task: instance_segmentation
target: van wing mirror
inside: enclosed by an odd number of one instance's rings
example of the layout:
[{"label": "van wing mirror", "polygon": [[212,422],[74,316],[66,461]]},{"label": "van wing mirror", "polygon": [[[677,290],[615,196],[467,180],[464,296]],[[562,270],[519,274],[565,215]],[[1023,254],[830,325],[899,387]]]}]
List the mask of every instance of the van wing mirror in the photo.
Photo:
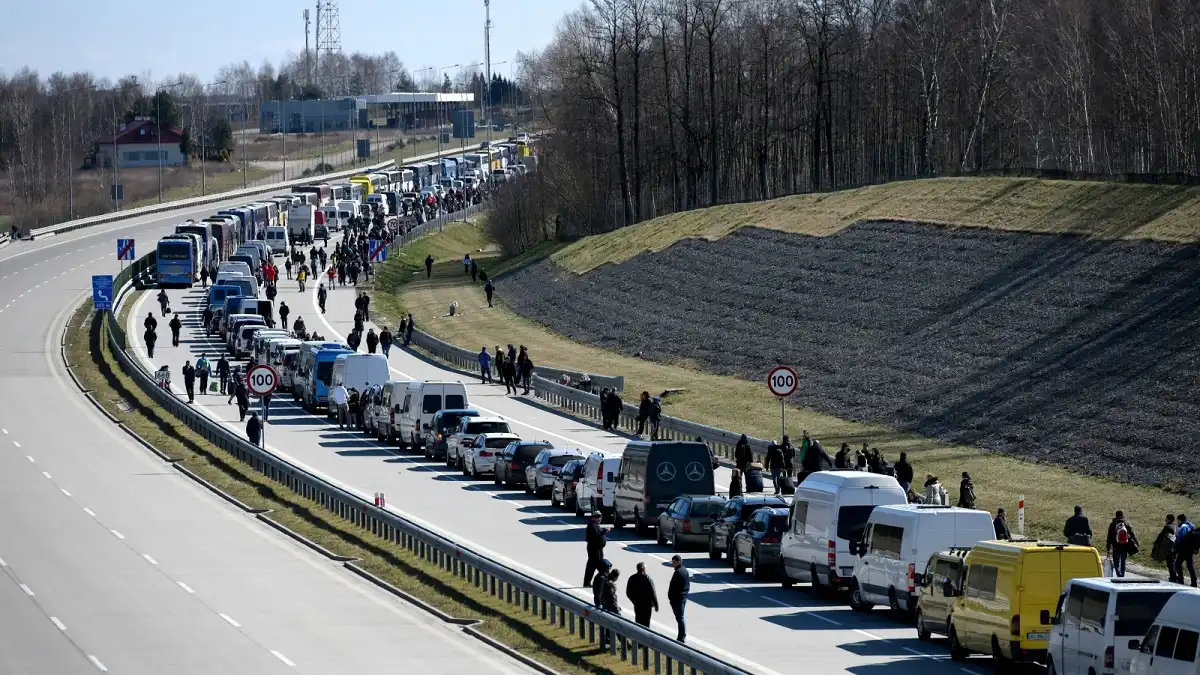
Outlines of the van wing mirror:
[{"label": "van wing mirror", "polygon": [[1053,620],[1048,609],[1041,609],[1039,615],[1039,620],[1042,625],[1053,625],[1054,621]]},{"label": "van wing mirror", "polygon": [[957,597],[958,593],[952,581],[948,578],[943,581],[942,591],[943,589],[943,595],[950,598]]},{"label": "van wing mirror", "polygon": [[1130,650],[1139,651],[1141,650],[1141,642],[1137,639],[1131,639],[1128,643],[1128,647]]},{"label": "van wing mirror", "polygon": [[615,482],[616,478],[614,472],[609,471],[611,472],[607,472],[607,475],[606,480],[609,482]]},{"label": "van wing mirror", "polygon": [[396,414],[401,412],[401,405],[398,403],[394,405],[393,410]]}]

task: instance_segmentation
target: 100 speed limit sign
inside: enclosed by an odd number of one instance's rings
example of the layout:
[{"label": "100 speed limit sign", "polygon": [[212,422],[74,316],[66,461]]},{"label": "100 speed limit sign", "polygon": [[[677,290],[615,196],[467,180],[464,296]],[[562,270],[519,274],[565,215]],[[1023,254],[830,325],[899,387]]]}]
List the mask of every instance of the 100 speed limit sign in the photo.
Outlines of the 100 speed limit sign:
[{"label": "100 speed limit sign", "polygon": [[278,385],[279,381],[279,377],[277,371],[269,365],[261,364],[250,368],[247,374],[247,386],[251,393],[257,396],[267,396],[274,392]]},{"label": "100 speed limit sign", "polygon": [[773,395],[782,398],[789,396],[795,392],[798,386],[798,379],[797,374],[793,368],[786,366],[777,366],[770,371],[767,382],[770,390]]}]

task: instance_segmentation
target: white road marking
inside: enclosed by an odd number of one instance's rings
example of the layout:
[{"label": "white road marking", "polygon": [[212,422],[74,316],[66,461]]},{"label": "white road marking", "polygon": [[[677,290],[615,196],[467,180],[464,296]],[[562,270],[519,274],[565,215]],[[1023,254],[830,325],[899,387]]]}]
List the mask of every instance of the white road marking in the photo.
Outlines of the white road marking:
[{"label": "white road marking", "polygon": [[7,564],[1,557],[0,559],[0,567],[4,567],[8,565]]},{"label": "white road marking", "polygon": [[236,628],[240,628],[240,624],[228,615],[223,613],[218,615],[231,625]]},{"label": "white road marking", "polygon": [[31,456],[27,455],[27,460],[31,463],[35,463],[35,459]]},{"label": "white road marking", "polygon": [[102,672],[107,672],[108,670],[106,666],[95,656],[89,654],[88,658],[96,668]]},{"label": "white road marking", "polygon": [[42,473],[45,478],[50,479],[52,480],[52,476],[47,472],[43,471]]},{"label": "white road marking", "polygon": [[184,590],[190,594],[194,594],[196,592],[185,583],[181,581],[176,583]]},{"label": "white road marking", "polygon": [[8,435],[9,433],[7,429],[0,429],[0,431],[2,431],[4,435]]},{"label": "white road marking", "polygon": [[877,640],[885,642],[890,641],[885,638],[875,635],[867,631],[860,629],[852,629],[857,633],[868,638],[868,639]]},{"label": "white road marking", "polygon": [[151,564],[156,566],[159,564],[158,563],[153,557],[148,554],[143,554],[144,559]]},{"label": "white road marking", "polygon": [[83,510],[85,513],[94,518],[96,517],[96,514],[90,508],[84,507]]},{"label": "white road marking", "polygon": [[282,662],[286,665],[290,667],[295,667],[295,663],[293,662],[280,652],[276,650],[271,650],[271,653]]},{"label": "white road marking", "polygon": [[72,496],[70,492],[68,490],[64,488],[60,488],[62,493],[67,497],[71,497]]},{"label": "white road marking", "polygon": [[21,446],[20,443],[14,440],[13,443],[14,446],[18,448],[22,447]]},{"label": "white road marking", "polygon": [[27,596],[33,597],[35,594],[30,587],[23,583],[22,582],[19,586]]},{"label": "white road marking", "polygon": [[119,539],[124,540],[125,538],[123,534],[122,534],[118,531],[114,529],[113,529],[109,531]]},{"label": "white road marking", "polygon": [[67,629],[65,625],[57,617],[51,616],[50,619],[55,626],[61,631],[66,631]]}]

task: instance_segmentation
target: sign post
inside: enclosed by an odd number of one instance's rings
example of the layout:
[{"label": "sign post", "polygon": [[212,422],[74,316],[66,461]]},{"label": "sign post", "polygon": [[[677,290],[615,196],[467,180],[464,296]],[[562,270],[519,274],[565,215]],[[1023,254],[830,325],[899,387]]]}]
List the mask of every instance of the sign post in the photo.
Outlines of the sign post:
[{"label": "sign post", "polygon": [[369,260],[373,262],[385,262],[387,258],[387,248],[385,240],[369,240],[368,244]]},{"label": "sign post", "polygon": [[277,388],[279,381],[279,375],[273,367],[265,364],[261,364],[251,367],[247,372],[247,385],[251,394],[260,398],[261,404],[261,422],[260,439],[265,447],[265,431],[267,416],[267,399]]},{"label": "sign post", "polygon": [[92,294],[95,311],[112,310],[113,294],[113,277],[110,275],[94,275],[92,278]]},{"label": "sign post", "polygon": [[770,371],[767,379],[768,389],[779,399],[781,414],[781,438],[786,435],[785,416],[785,399],[796,391],[798,384],[798,377],[794,369],[788,366],[777,366]]},{"label": "sign post", "polygon": [[1018,512],[1018,521],[1017,525],[1018,533],[1023,536],[1025,533],[1025,495],[1019,495]]},{"label": "sign post", "polygon": [[117,239],[117,257],[121,264],[122,271],[126,266],[126,262],[135,260],[135,239]]}]

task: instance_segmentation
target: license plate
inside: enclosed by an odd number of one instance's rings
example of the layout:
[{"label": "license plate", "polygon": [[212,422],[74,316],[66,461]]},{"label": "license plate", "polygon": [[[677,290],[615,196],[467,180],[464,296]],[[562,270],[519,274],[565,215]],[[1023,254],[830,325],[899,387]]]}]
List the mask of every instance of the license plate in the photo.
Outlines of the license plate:
[{"label": "license plate", "polygon": [[711,527],[711,525],[703,525],[702,524],[701,529],[702,532],[706,532],[710,531]]},{"label": "license plate", "polygon": [[1049,637],[1049,634],[1045,632],[1031,632],[1026,634],[1026,639],[1033,641],[1047,641]]}]

